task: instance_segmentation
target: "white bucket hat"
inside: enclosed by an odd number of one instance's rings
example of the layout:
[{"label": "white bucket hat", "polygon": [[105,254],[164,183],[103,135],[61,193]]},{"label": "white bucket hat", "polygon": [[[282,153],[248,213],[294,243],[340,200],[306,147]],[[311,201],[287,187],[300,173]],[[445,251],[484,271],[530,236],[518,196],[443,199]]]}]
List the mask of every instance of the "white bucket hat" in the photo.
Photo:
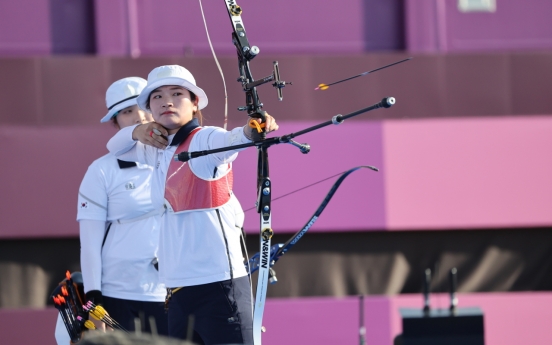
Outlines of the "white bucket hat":
[{"label": "white bucket hat", "polygon": [[106,105],[108,109],[108,113],[101,119],[101,123],[108,122],[118,111],[137,104],[136,100],[138,96],[147,84],[145,79],[138,77],[128,77],[117,81],[110,85],[106,92]]},{"label": "white bucket hat", "polygon": [[162,86],[173,85],[180,86],[194,93],[199,99],[198,108],[202,109],[206,107],[208,103],[207,97],[204,91],[200,88],[196,86],[195,78],[193,76],[186,68],[178,65],[168,65],[164,66],[161,66],[154,69],[148,75],[147,85],[143,90],[137,100],[139,107],[146,111],[150,111],[146,107],[147,102],[152,91]]}]

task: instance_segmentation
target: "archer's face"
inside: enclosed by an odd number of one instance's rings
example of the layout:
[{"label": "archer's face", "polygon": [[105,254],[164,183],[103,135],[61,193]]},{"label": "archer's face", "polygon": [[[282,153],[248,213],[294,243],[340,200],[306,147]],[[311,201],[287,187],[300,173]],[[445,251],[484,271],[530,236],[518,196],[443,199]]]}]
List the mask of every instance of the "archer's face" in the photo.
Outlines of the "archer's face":
[{"label": "archer's face", "polygon": [[170,85],[159,87],[150,94],[150,109],[152,113],[154,121],[160,124],[168,130],[169,134],[173,134],[177,132],[179,128],[191,121],[194,113],[198,110],[198,100],[192,102],[190,92],[186,89],[179,86]]},{"label": "archer's face", "polygon": [[119,128],[122,128],[133,125],[152,121],[151,114],[147,113],[140,109],[137,105],[134,105],[123,109],[117,113],[116,117]]}]

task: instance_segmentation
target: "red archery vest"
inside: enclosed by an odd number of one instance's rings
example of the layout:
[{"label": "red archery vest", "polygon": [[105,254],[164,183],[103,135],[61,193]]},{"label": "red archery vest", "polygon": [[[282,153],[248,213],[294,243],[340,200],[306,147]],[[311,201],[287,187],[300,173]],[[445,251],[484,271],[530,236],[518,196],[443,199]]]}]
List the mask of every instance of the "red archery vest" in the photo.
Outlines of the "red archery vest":
[{"label": "red archery vest", "polygon": [[[230,163],[228,172],[223,176],[215,180],[205,180],[198,177],[191,171],[188,162],[181,162],[172,160],[170,163],[167,174],[165,188],[165,205],[169,211],[176,213],[198,210],[214,209],[224,205],[229,201],[232,194],[233,180],[233,173]],[[175,154],[189,150],[190,143],[195,135],[202,127],[198,127],[192,131],[184,141],[176,149]]]}]

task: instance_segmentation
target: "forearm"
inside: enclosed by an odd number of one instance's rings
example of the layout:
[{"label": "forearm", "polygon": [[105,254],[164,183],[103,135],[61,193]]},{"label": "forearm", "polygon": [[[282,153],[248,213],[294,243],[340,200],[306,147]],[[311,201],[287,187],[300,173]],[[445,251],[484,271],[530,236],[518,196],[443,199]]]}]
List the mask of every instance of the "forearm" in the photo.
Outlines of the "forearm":
[{"label": "forearm", "polygon": [[107,146],[107,150],[114,155],[119,159],[127,161],[138,161],[139,159],[137,152],[137,141],[133,139],[133,132],[136,126],[130,126],[124,128],[120,130],[108,141]]},{"label": "forearm", "polygon": [[[93,292],[90,294],[92,295],[96,294],[92,291],[97,291],[101,293],[102,263],[102,257],[101,255],[103,239],[105,234],[106,226],[105,221],[95,220],[79,220],[80,233],[81,253],[80,257],[84,288],[85,293]],[[98,303],[97,299],[94,303]]]},{"label": "forearm", "polygon": [[[208,143],[209,149],[213,149],[244,144],[252,142],[244,134],[243,127],[238,127],[228,131],[223,131],[217,130],[209,134],[208,139]],[[217,165],[229,163],[236,159],[238,152],[244,149],[238,149],[218,153],[211,155],[211,157]]]}]

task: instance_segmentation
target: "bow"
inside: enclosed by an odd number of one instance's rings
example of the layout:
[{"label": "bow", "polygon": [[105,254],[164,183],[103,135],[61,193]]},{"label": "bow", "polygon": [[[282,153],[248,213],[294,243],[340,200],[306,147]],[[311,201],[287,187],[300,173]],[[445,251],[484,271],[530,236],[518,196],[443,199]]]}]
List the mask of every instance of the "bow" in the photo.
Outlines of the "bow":
[{"label": "bow", "polygon": [[[237,110],[247,111],[249,118],[261,118],[264,124],[266,114],[257,92],[257,86],[273,81],[272,85],[276,88],[279,100],[283,100],[282,89],[287,83],[280,80],[278,61],[273,62],[273,74],[259,80],[254,80],[250,67],[250,63],[260,52],[259,47],[250,45],[241,16],[242,10],[234,0],[225,0],[226,7],[233,27],[232,39],[237,51],[239,74],[238,80],[241,84],[246,96],[246,104]],[[267,284],[270,278],[270,268],[266,261],[268,257],[273,233],[271,226],[271,182],[269,177],[268,160],[268,146],[258,146],[257,207],[257,212],[261,214],[260,235],[261,233],[260,248],[261,256],[263,261],[259,267],[257,286],[253,319],[253,336],[255,344],[261,344],[262,319],[264,311],[267,289]],[[264,132],[259,131],[261,138],[265,139]]]},{"label": "bow", "polygon": [[[252,143],[217,149],[197,152],[181,152],[173,158],[179,161],[185,161],[208,154],[254,146],[258,148],[257,198],[256,209],[260,216],[260,249],[251,266],[250,271],[254,269],[259,272],[258,277],[253,318],[253,336],[255,345],[261,345],[262,321],[266,299],[267,285],[270,280],[274,281],[275,277],[271,266],[304,235],[320,215],[331,198],[343,180],[351,173],[362,167],[357,167],[346,172],[340,177],[315,214],[299,232],[290,240],[286,244],[271,246],[271,240],[273,233],[271,226],[271,183],[269,175],[268,156],[268,148],[272,145],[283,143],[291,144],[299,148],[302,153],[307,153],[311,150],[309,144],[300,144],[292,140],[294,137],[331,124],[337,125],[342,123],[345,119],[365,112],[383,107],[388,108],[395,103],[395,98],[389,97],[374,105],[346,115],[336,115],[330,121],[293,133],[281,137],[266,139],[265,133],[258,129],[260,140]],[[238,79],[246,96],[246,103],[237,110],[246,111],[250,118],[260,118],[264,124],[266,113],[260,100],[256,88],[263,84],[272,82],[272,86],[277,89],[278,100],[283,100],[282,90],[286,85],[285,81],[280,80],[278,62],[274,61],[272,74],[259,80],[253,78],[250,67],[250,63],[260,52],[259,48],[249,43],[241,16],[242,10],[235,0],[225,0],[226,7],[233,27],[232,39],[237,51],[239,75]],[[201,10],[210,47],[223,80],[225,92],[225,118],[224,127],[226,130],[227,118],[227,98],[226,87],[223,73],[211,43],[201,2],[199,1]]]},{"label": "bow", "polygon": [[[271,247],[270,254],[270,258],[266,257],[261,257],[260,253],[256,253],[251,257],[246,265],[246,268],[250,274],[256,272],[261,264],[265,266],[268,261],[270,267],[274,266],[276,262],[298,242],[313,225],[322,213],[343,181],[352,173],[363,168],[367,168],[374,171],[378,171],[378,169],[372,166],[357,166],[342,173],[333,185],[313,215],[305,224],[305,225],[283,244],[276,244]],[[269,282],[274,284],[277,280],[274,270],[270,269],[270,275]]]}]

